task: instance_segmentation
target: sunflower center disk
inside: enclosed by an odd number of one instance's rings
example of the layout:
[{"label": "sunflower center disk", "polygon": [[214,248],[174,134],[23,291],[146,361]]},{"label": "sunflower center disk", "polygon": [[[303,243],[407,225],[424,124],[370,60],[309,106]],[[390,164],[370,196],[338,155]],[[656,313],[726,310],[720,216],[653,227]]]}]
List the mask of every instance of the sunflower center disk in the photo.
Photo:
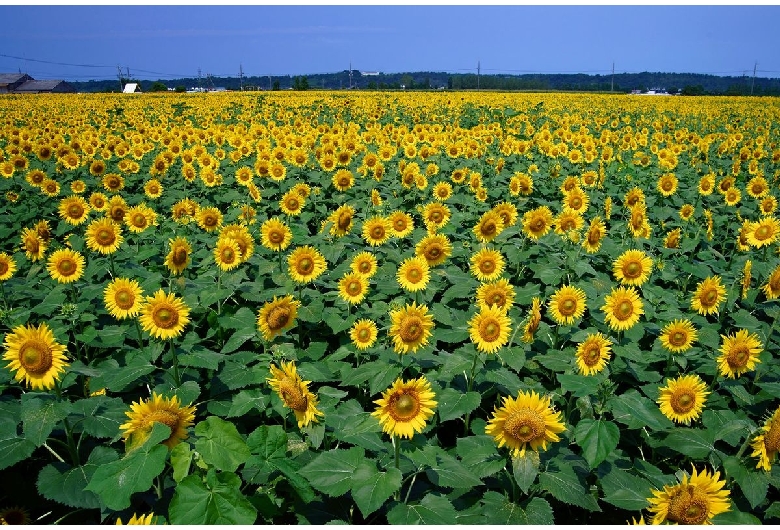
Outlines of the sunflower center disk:
[{"label": "sunflower center disk", "polygon": [[365,328],[361,328],[358,332],[358,339],[363,342],[369,340],[370,336],[370,330],[369,330]]},{"label": "sunflower center disk", "polygon": [[4,261],[0,261],[0,276],[5,274],[8,271],[9,267],[8,268],[8,263]]},{"label": "sunflower center disk", "polygon": [[403,342],[408,343],[414,343],[422,337],[424,329],[419,318],[415,317],[409,317],[402,323],[399,335]]},{"label": "sunflower center disk", "polygon": [[160,307],[154,311],[152,317],[154,322],[157,327],[165,329],[173,328],[178,322],[179,318],[178,313],[174,308],[168,307]]},{"label": "sunflower center disk", "polygon": [[266,318],[266,322],[270,330],[275,331],[282,329],[283,327],[287,325],[290,319],[290,312],[288,308],[284,307],[276,307],[270,310]]},{"label": "sunflower center disk", "polygon": [[630,317],[633,313],[633,305],[629,300],[624,300],[619,303],[617,308],[616,315],[619,319],[624,320]]},{"label": "sunflower center disk", "polygon": [[566,316],[570,316],[575,313],[577,308],[577,301],[570,298],[566,298],[568,299],[563,300],[559,306],[559,311],[562,315]]},{"label": "sunflower center disk", "polygon": [[29,341],[22,345],[19,355],[19,362],[25,370],[27,372],[35,375],[44,373],[50,369],[53,365],[52,358],[52,352],[48,345],[43,342],[33,340]]},{"label": "sunflower center disk", "polygon": [[714,305],[717,301],[718,295],[717,291],[714,289],[710,289],[703,293],[700,298],[703,303],[703,305],[710,306]]},{"label": "sunflower center disk", "polygon": [[340,215],[338,219],[337,225],[339,229],[345,230],[349,227],[352,221],[352,218],[350,214],[345,212]]},{"label": "sunflower center disk", "polygon": [[389,411],[395,421],[404,421],[414,417],[418,414],[420,407],[419,401],[415,396],[408,394],[402,394],[399,396],[393,396]]},{"label": "sunflower center disk", "polygon": [[135,301],[135,297],[131,291],[125,290],[121,290],[116,293],[115,298],[115,302],[118,307],[124,310],[130,309],[133,305]]},{"label": "sunflower center disk", "polygon": [[272,243],[277,244],[281,243],[283,241],[284,237],[282,233],[278,231],[272,231],[269,235],[269,239]]},{"label": "sunflower center disk", "polygon": [[545,423],[541,416],[535,411],[530,409],[522,409],[515,412],[506,419],[504,426],[504,433],[509,437],[523,443],[527,443],[543,437],[545,430]]},{"label": "sunflower center disk", "polygon": [[743,345],[735,345],[727,355],[727,362],[732,369],[736,368],[740,368],[744,367],[747,363],[750,357],[750,353],[747,347]]},{"label": "sunflower center disk", "polygon": [[499,338],[501,329],[499,322],[492,320],[486,320],[480,324],[479,330],[480,336],[485,342],[494,342]]},{"label": "sunflower center disk", "polygon": [[221,257],[222,257],[222,261],[226,263],[232,263],[235,259],[235,253],[232,249],[228,248],[224,248],[222,252]]},{"label": "sunflower center disk", "polygon": [[668,519],[675,522],[685,524],[701,524],[708,518],[708,501],[706,495],[694,486],[689,486],[688,489],[679,492],[669,501]]},{"label": "sunflower center disk", "polygon": [[584,364],[590,367],[597,365],[601,357],[600,350],[598,346],[592,345],[586,350],[582,360],[583,360]]},{"label": "sunflower center disk", "polygon": [[425,253],[424,253],[427,259],[432,260],[439,258],[442,253],[441,249],[435,246],[433,246],[426,249]]},{"label": "sunflower center disk", "polygon": [[304,274],[310,273],[313,268],[313,262],[310,258],[306,257],[301,259],[298,263],[298,272]]},{"label": "sunflower center disk", "polygon": [[694,408],[696,402],[694,394],[687,390],[683,390],[674,393],[671,397],[670,404],[674,411],[678,414],[683,414],[688,412]]},{"label": "sunflower center disk", "polygon": [[670,342],[673,346],[678,347],[685,345],[687,341],[687,335],[680,331],[675,331],[671,336]]},{"label": "sunflower center disk", "polygon": [[356,281],[350,281],[347,287],[347,293],[353,296],[359,295],[362,291],[362,288],[360,282]]},{"label": "sunflower center disk", "polygon": [[412,269],[408,271],[408,280],[412,283],[417,283],[421,280],[422,276],[421,270],[417,269]]},{"label": "sunflower center disk", "polygon": [[98,242],[103,245],[108,245],[112,244],[115,240],[114,233],[106,229],[103,229],[98,232],[97,237]]},{"label": "sunflower center disk", "polygon": [[372,229],[371,234],[373,238],[378,240],[383,238],[385,235],[385,231],[383,227],[378,226]]},{"label": "sunflower center disk", "polygon": [[181,266],[185,264],[187,260],[187,251],[184,249],[177,249],[173,254],[172,258],[172,262],[177,266]]},{"label": "sunflower center disk", "polygon": [[82,215],[84,211],[83,208],[78,205],[71,205],[68,209],[68,214],[73,218],[78,218]]},{"label": "sunflower center disk", "polygon": [[58,267],[58,272],[63,275],[69,275],[73,273],[76,269],[75,264],[70,260],[66,259],[61,261]]},{"label": "sunflower center disk", "polygon": [[170,428],[173,434],[178,427],[180,418],[177,414],[171,411],[167,410],[156,410],[150,414],[149,419],[150,424],[154,422],[160,423],[164,424]]},{"label": "sunflower center disk", "polygon": [[641,265],[635,262],[631,262],[623,269],[623,273],[625,277],[632,279],[639,277],[641,275],[642,269]]},{"label": "sunflower center disk", "polygon": [[298,385],[290,381],[283,381],[280,386],[280,393],[286,405],[292,409],[299,412],[305,412],[308,407],[308,399],[301,391]]},{"label": "sunflower center disk", "polygon": [[133,224],[137,227],[142,227],[146,225],[146,217],[141,214],[136,214],[133,218]]},{"label": "sunflower center disk", "polygon": [[483,260],[480,264],[479,268],[481,272],[486,273],[486,274],[493,273],[495,270],[495,264],[496,263],[491,260]]},{"label": "sunflower center disk", "polygon": [[777,452],[780,448],[780,422],[776,421],[773,421],[769,429],[764,436],[764,443],[766,451],[769,453]]}]

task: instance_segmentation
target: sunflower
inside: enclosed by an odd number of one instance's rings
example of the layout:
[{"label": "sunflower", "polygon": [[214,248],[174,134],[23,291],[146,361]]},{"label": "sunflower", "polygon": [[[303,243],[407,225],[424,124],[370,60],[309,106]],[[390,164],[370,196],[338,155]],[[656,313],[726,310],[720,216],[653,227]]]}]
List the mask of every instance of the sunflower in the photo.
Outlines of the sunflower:
[{"label": "sunflower", "polygon": [[559,235],[564,235],[573,231],[578,231],[583,226],[584,222],[583,218],[572,210],[566,209],[560,213],[553,219],[554,232]]},{"label": "sunflower", "polygon": [[303,246],[295,249],[288,257],[288,268],[290,276],[296,283],[307,283],[312,281],[319,277],[326,269],[327,265],[325,259],[320,252],[313,247],[309,246]]},{"label": "sunflower", "polygon": [[237,224],[224,225],[220,232],[219,239],[223,239],[226,238],[231,239],[238,245],[239,251],[239,263],[244,263],[254,254],[254,238],[245,225]]},{"label": "sunflower", "polygon": [[102,184],[105,190],[109,192],[116,193],[124,188],[124,178],[120,175],[114,173],[105,174],[102,178]]},{"label": "sunflower", "polygon": [[534,391],[525,392],[519,391],[516,399],[511,397],[502,397],[502,404],[500,408],[496,407],[486,427],[486,434],[493,437],[500,448],[505,445],[511,450],[513,457],[523,457],[527,448],[537,452],[541,449],[546,450],[548,442],[556,442],[560,440],[558,434],[564,431],[565,427],[560,412],[556,412],[552,406],[550,397],[542,397]]},{"label": "sunflower", "polygon": [[762,291],[763,291],[767,300],[771,300],[780,297],[780,264],[772,271],[769,277],[766,282],[762,287]]},{"label": "sunflower", "polygon": [[747,372],[752,371],[757,363],[761,362],[758,356],[763,350],[763,346],[758,336],[746,330],[742,329],[735,333],[727,336],[721,334],[722,342],[720,349],[721,354],[717,360],[719,371],[721,375],[731,378],[736,378]]},{"label": "sunflower", "polygon": [[514,301],[515,296],[515,292],[514,288],[507,279],[501,279],[496,281],[482,284],[477,288],[476,298],[477,304],[480,309],[485,309],[494,306],[505,313],[510,309]]},{"label": "sunflower", "polygon": [[53,388],[60,375],[68,365],[65,354],[66,348],[56,341],[53,333],[45,322],[36,327],[32,325],[21,325],[13,329],[11,333],[6,334],[4,344],[6,351],[3,356],[3,360],[10,361],[6,368],[16,371],[15,380],[20,381],[25,380],[26,384],[33,389],[48,390]]},{"label": "sunflower", "polygon": [[51,277],[60,283],[71,283],[80,279],[83,273],[85,265],[85,258],[78,252],[70,249],[64,248],[56,251],[51,254],[47,263],[47,267]]},{"label": "sunflower", "polygon": [[352,271],[362,275],[367,278],[371,278],[377,271],[377,260],[375,256],[369,252],[362,252],[355,256],[350,263],[350,268]]},{"label": "sunflower", "polygon": [[660,411],[669,419],[675,422],[690,425],[691,421],[700,418],[707,396],[710,392],[706,390],[706,385],[697,374],[693,374],[667,380],[666,386],[659,388],[659,397],[657,401],[660,407]]},{"label": "sunflower", "polygon": [[657,189],[663,196],[667,197],[673,195],[677,191],[678,185],[678,180],[676,176],[672,173],[665,173],[660,176],[657,182]]},{"label": "sunflower", "polygon": [[275,181],[279,182],[284,180],[286,176],[286,168],[283,163],[277,162],[273,162],[270,166],[268,172],[268,177]]},{"label": "sunflower", "polygon": [[162,185],[159,180],[155,179],[151,179],[145,183],[144,188],[144,192],[146,196],[150,199],[156,199],[160,197],[163,193],[163,189]]},{"label": "sunflower", "polygon": [[43,182],[40,188],[43,194],[49,197],[56,197],[60,192],[61,188],[60,184],[56,181],[52,179],[47,178]]},{"label": "sunflower", "polygon": [[778,206],[778,202],[777,198],[771,195],[767,195],[761,199],[759,208],[762,215],[770,216],[774,213]]},{"label": "sunflower", "polygon": [[418,306],[414,301],[411,305],[408,304],[404,307],[390,311],[391,323],[389,334],[394,343],[394,350],[401,354],[416,352],[419,348],[428,344],[428,340],[431,335],[431,331],[434,326],[432,316],[425,305]]},{"label": "sunflower", "polygon": [[23,248],[26,256],[29,260],[34,262],[42,259],[45,254],[47,247],[46,241],[42,239],[38,232],[34,229],[30,228],[25,228],[22,232],[21,239]]},{"label": "sunflower", "polygon": [[640,298],[634,287],[620,287],[612,289],[611,293],[605,297],[605,302],[601,309],[605,314],[605,320],[611,329],[617,331],[624,331],[629,329],[635,325],[638,321],[640,316],[644,313],[642,300]]},{"label": "sunflower", "polygon": [[109,218],[103,218],[92,221],[88,226],[85,232],[86,238],[86,244],[89,249],[100,253],[106,255],[112,254],[118,250],[123,241],[120,224],[119,225]]},{"label": "sunflower", "polygon": [[148,332],[154,337],[164,340],[173,338],[181,334],[184,328],[190,321],[189,317],[190,309],[173,293],[167,294],[160,288],[153,296],[147,296],[141,306],[139,320],[143,329]]},{"label": "sunflower", "polygon": [[553,221],[553,215],[550,209],[546,206],[541,206],[533,210],[526,212],[523,217],[523,230],[526,235],[533,240],[537,240],[549,232]]},{"label": "sunflower", "polygon": [[768,472],[771,471],[771,465],[780,450],[780,406],[775,411],[773,415],[769,417],[761,428],[761,433],[754,438],[751,444],[753,451],[751,455],[759,458],[755,468],[761,468]]},{"label": "sunflower", "polygon": [[693,344],[698,338],[698,333],[690,320],[687,319],[683,320],[674,320],[665,326],[661,331],[661,345],[672,353],[681,353],[690,349]]},{"label": "sunflower", "polygon": [[31,523],[30,515],[25,508],[17,506],[7,507],[0,510],[0,525],[27,525]]},{"label": "sunflower", "polygon": [[298,374],[294,362],[281,362],[281,369],[273,364],[269,365],[272,377],[266,380],[283,402],[285,407],[292,409],[295,415],[299,429],[308,426],[312,423],[319,423],[318,417],[324,416],[324,413],[317,409],[318,399],[308,388],[310,381],[303,381]]},{"label": "sunflower", "polygon": [[47,179],[46,173],[39,169],[31,169],[25,176],[26,182],[32,186],[38,188],[42,186],[42,183]]},{"label": "sunflower", "polygon": [[336,171],[333,175],[331,180],[334,187],[340,192],[344,192],[351,188],[354,184],[354,176],[350,170],[343,168]]},{"label": "sunflower", "polygon": [[691,301],[691,308],[695,310],[702,315],[717,314],[719,310],[719,306],[726,298],[726,288],[722,285],[720,277],[716,275],[705,279],[698,284]]},{"label": "sunflower", "polygon": [[552,318],[560,325],[572,325],[576,319],[582,317],[586,308],[586,298],[585,293],[582,289],[571,286],[562,286],[552,295],[548,305]]},{"label": "sunflower", "polygon": [[194,422],[196,406],[182,406],[178,396],[166,398],[153,391],[150,399],[140,399],[130,405],[130,411],[125,413],[130,419],[119,427],[126,442],[127,449],[131,450],[143,444],[148,438],[155,423],[162,423],[171,429],[171,435],[161,443],[172,450],[179,442],[187,438],[187,430]]},{"label": "sunflower", "polygon": [[536,332],[541,321],[541,314],[542,300],[535,296],[532,301],[532,307],[530,308],[522,339],[526,343],[532,343]]},{"label": "sunflower", "polygon": [[[155,514],[152,512],[144,516],[143,514],[139,516],[134,513],[132,517],[128,520],[127,525],[150,525],[154,524],[155,519]],[[117,518],[116,525],[123,525],[121,518]]]},{"label": "sunflower", "polygon": [[493,305],[486,308],[481,308],[479,312],[473,316],[469,323],[469,331],[471,340],[475,345],[478,351],[490,353],[494,353],[502,347],[506,345],[509,339],[509,333],[511,330],[511,321],[506,312],[497,306]]},{"label": "sunflower", "polygon": [[378,334],[378,330],[376,325],[372,320],[366,319],[358,319],[350,329],[350,337],[353,343],[358,350],[365,350],[371,347],[376,341]]},{"label": "sunflower", "polygon": [[11,278],[16,270],[16,264],[12,256],[11,256],[3,252],[0,255],[0,281],[5,281]]},{"label": "sunflower", "polygon": [[671,486],[663,485],[663,491],[652,490],[652,497],[648,499],[653,524],[660,524],[666,522],[698,525],[711,523],[711,519],[715,516],[730,510],[728,498],[730,490],[723,490],[726,481],[719,481],[720,472],[711,473],[705,469],[700,473],[692,466],[692,475],[683,474],[682,483]]},{"label": "sunflower", "polygon": [[397,273],[397,279],[398,283],[404,290],[413,292],[425,289],[430,278],[430,273],[428,263],[423,257],[415,256],[404,260],[399,266]]},{"label": "sunflower", "polygon": [[606,366],[610,358],[612,342],[605,336],[600,333],[591,334],[577,347],[576,354],[576,363],[580,373],[587,376],[596,374],[602,371]]},{"label": "sunflower", "polygon": [[342,237],[348,234],[352,229],[355,210],[352,206],[345,204],[338,208],[329,216],[327,221],[331,222],[330,234],[338,237]]},{"label": "sunflower", "polygon": [[592,219],[582,244],[587,253],[594,253],[598,251],[601,245],[602,240],[606,234],[606,226],[602,219],[598,216]]},{"label": "sunflower", "polygon": [[615,279],[624,285],[640,286],[648,280],[652,267],[652,259],[640,250],[631,249],[623,252],[613,263],[613,272]]},{"label": "sunflower", "polygon": [[298,216],[302,211],[306,201],[294,190],[290,189],[285,193],[279,203],[281,211],[285,214],[291,216]]},{"label": "sunflower", "polygon": [[740,202],[741,198],[741,193],[739,189],[735,187],[730,187],[724,194],[724,201],[727,206],[735,206]]},{"label": "sunflower", "polygon": [[99,211],[101,212],[106,210],[108,206],[108,197],[104,194],[100,192],[93,192],[90,196],[88,201],[91,209],[95,211]]},{"label": "sunflower", "polygon": [[294,325],[300,303],[292,298],[291,294],[281,298],[274,297],[272,301],[266,303],[258,312],[257,325],[265,340],[270,341],[275,337]]},{"label": "sunflower", "polygon": [[396,238],[403,238],[409,235],[414,229],[414,222],[412,218],[408,213],[401,211],[394,211],[388,218],[390,223],[392,236]]},{"label": "sunflower", "polygon": [[115,318],[119,320],[137,316],[140,311],[143,293],[138,281],[125,278],[116,278],[108,284],[104,290],[104,301],[107,311]]},{"label": "sunflower", "polygon": [[422,215],[425,224],[429,231],[436,231],[447,225],[451,216],[450,209],[444,204],[437,202],[427,203],[423,208]]},{"label": "sunflower", "polygon": [[431,234],[422,238],[415,246],[415,254],[424,258],[430,267],[442,264],[452,254],[452,246],[449,239],[444,234]]},{"label": "sunflower", "polygon": [[562,201],[564,209],[567,209],[575,212],[581,215],[587,210],[589,203],[589,198],[587,193],[578,186],[576,186],[564,193],[564,196]]},{"label": "sunflower", "polygon": [[530,175],[522,173],[516,173],[510,178],[509,189],[511,195],[515,196],[519,195],[528,196],[533,193],[533,180]]},{"label": "sunflower", "polygon": [[491,210],[500,216],[505,228],[512,226],[514,226],[518,218],[518,210],[513,204],[505,201],[502,202],[493,207]]},{"label": "sunflower", "polygon": [[695,207],[693,205],[686,203],[680,209],[678,213],[681,220],[685,221],[689,221],[693,215],[695,211]]},{"label": "sunflower", "polygon": [[664,248],[670,249],[674,249],[679,248],[679,242],[681,234],[681,228],[677,228],[670,231],[666,236],[664,240]]},{"label": "sunflower", "polygon": [[362,231],[362,235],[366,242],[373,246],[379,246],[388,241],[393,234],[393,228],[388,218],[380,216],[375,216],[363,222]]},{"label": "sunflower", "polygon": [[771,216],[761,218],[758,222],[750,223],[747,233],[747,240],[750,246],[757,248],[761,248],[772,244],[777,241],[780,230],[780,221]]},{"label": "sunflower", "polygon": [[198,208],[195,214],[196,221],[199,227],[207,232],[212,232],[218,230],[222,224],[223,218],[222,213],[215,207],[208,207],[204,208]]},{"label": "sunflower", "polygon": [[277,218],[270,218],[261,224],[261,242],[263,246],[272,251],[279,251],[284,250],[290,245],[292,238],[292,233],[290,229],[284,222]]},{"label": "sunflower", "polygon": [[349,304],[358,304],[363,301],[368,291],[368,279],[361,274],[350,271],[339,280],[338,287],[338,296]]},{"label": "sunflower", "polygon": [[400,378],[396,379],[391,387],[382,393],[382,398],[373,402],[378,406],[375,411],[370,414],[380,422],[383,432],[395,437],[411,439],[415,433],[420,433],[425,429],[426,423],[433,415],[437,403],[429,381],[422,375],[421,377],[408,381],[404,381]]},{"label": "sunflower", "polygon": [[175,275],[181,274],[184,270],[190,264],[192,249],[186,238],[179,236],[174,239],[169,239],[170,250],[165,259],[165,264],[171,273]]},{"label": "sunflower", "polygon": [[73,195],[63,199],[60,201],[58,210],[60,217],[66,221],[69,225],[77,226],[85,222],[88,216],[90,208],[89,205],[85,199],[77,195]]},{"label": "sunflower", "polygon": [[440,182],[433,186],[432,192],[433,198],[440,201],[445,201],[449,199],[452,195],[453,191],[452,185],[447,182]]},{"label": "sunflower", "polygon": [[503,272],[505,261],[503,256],[499,251],[491,249],[481,249],[471,256],[470,261],[472,274],[481,282],[491,281],[499,278]]},{"label": "sunflower", "polygon": [[476,226],[474,226],[473,231],[478,241],[482,243],[489,243],[503,231],[504,225],[502,217],[492,210],[484,213],[480,218]]},{"label": "sunflower", "polygon": [[141,233],[150,227],[157,224],[156,220],[157,216],[156,212],[142,203],[128,209],[125,214],[124,221],[130,231],[136,233]]},{"label": "sunflower", "polygon": [[235,239],[228,237],[219,237],[213,252],[215,262],[219,269],[226,272],[234,269],[240,265],[241,261],[241,250]]}]

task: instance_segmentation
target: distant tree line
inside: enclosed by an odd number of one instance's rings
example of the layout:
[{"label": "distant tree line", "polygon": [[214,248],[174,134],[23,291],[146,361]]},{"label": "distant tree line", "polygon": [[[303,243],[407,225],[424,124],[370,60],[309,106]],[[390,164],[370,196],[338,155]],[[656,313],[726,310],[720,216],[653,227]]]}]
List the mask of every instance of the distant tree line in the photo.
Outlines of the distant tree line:
[{"label": "distant tree line", "polygon": [[[374,90],[428,90],[435,89],[468,90],[573,91],[591,91],[625,93],[635,90],[665,89],[669,93],[679,93],[683,95],[780,95],[780,79],[746,76],[720,76],[701,74],[645,72],[629,74],[602,75],[576,74],[524,74],[518,75],[496,74],[485,75],[438,72],[376,73],[364,74],[357,70],[344,70],[336,73],[293,76],[266,76],[230,77],[186,78],[167,80],[141,80],[142,91],[166,91],[171,88],[181,91],[193,88],[208,89],[222,87],[231,90],[328,90],[351,89]],[[118,92],[120,87],[117,80],[71,82],[79,92]]]}]

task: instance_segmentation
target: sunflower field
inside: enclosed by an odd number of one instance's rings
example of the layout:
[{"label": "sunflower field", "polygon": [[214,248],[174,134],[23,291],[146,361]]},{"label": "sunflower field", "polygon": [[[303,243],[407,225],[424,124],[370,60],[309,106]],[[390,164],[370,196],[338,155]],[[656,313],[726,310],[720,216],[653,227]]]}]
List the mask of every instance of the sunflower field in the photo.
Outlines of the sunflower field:
[{"label": "sunflower field", "polygon": [[0,318],[3,363],[0,368],[0,519],[6,523],[138,524],[755,524],[780,522],[780,366],[778,360],[780,301],[780,100],[769,98],[699,98],[561,94],[272,92],[268,93],[14,96],[0,97]]}]

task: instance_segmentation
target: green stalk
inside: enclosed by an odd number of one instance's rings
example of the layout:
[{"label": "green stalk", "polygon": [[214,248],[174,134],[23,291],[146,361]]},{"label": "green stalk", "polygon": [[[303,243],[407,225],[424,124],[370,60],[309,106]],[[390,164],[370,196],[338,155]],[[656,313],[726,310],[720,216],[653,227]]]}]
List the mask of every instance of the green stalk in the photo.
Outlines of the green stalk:
[{"label": "green stalk", "polygon": [[177,387],[181,387],[181,381],[179,371],[178,363],[178,359],[173,339],[169,339],[170,348],[173,360],[173,374],[175,383]]},{"label": "green stalk", "polygon": [[[475,352],[471,369],[470,375],[467,381],[467,392],[471,392],[473,388],[473,384],[475,376],[476,366],[479,353],[475,348]],[[464,436],[468,436],[469,427],[470,423],[470,418],[471,414],[470,412],[466,414],[464,422]]]},{"label": "green stalk", "polygon": [[[391,441],[394,447],[394,451],[395,467],[400,471],[400,442],[395,436],[391,436]],[[399,489],[395,491],[394,498],[396,501],[400,501],[400,497],[401,489],[399,485]]]}]

